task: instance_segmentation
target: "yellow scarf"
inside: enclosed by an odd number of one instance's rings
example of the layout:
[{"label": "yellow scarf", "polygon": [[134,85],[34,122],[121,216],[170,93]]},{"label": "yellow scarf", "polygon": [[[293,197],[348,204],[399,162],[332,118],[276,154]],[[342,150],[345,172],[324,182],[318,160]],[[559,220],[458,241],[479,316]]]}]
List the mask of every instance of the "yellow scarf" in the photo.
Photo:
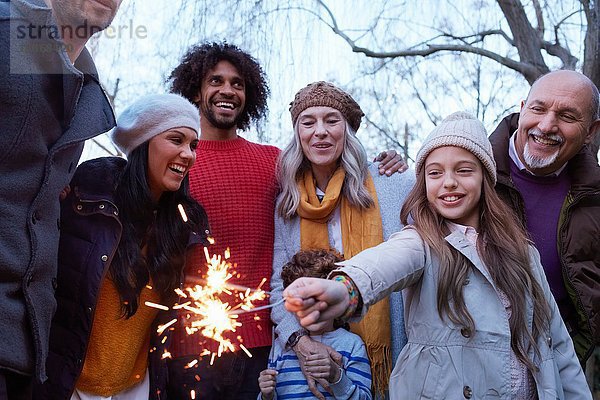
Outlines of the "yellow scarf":
[{"label": "yellow scarf", "polygon": [[[374,201],[374,206],[364,209],[353,206],[342,196],[342,188],[345,177],[345,171],[340,166],[329,181],[322,202],[317,199],[315,182],[310,168],[298,182],[298,187],[301,199],[297,212],[301,219],[301,250],[320,249],[330,249],[327,222],[337,206],[341,204],[341,221],[342,241],[344,249],[344,258],[348,259],[366,249],[377,245],[383,241],[383,230],[377,197],[372,177],[368,175],[364,183]],[[365,343],[371,365],[374,392],[381,393],[387,388],[391,371],[391,330],[389,300],[387,297],[371,307],[361,322],[351,325],[351,331],[359,335]]]}]

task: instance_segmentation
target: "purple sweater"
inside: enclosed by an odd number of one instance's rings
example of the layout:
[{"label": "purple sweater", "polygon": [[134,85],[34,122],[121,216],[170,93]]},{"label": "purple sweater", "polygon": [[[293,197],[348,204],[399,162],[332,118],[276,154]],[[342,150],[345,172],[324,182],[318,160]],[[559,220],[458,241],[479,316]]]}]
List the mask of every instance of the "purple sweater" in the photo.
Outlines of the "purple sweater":
[{"label": "purple sweater", "polygon": [[563,203],[569,191],[571,182],[565,168],[558,176],[535,176],[525,171],[520,171],[516,165],[511,160],[511,176],[514,184],[523,198],[528,231],[534,243],[540,254],[543,267],[552,292],[558,304],[564,304],[568,300],[562,274],[562,270],[557,245],[557,238],[558,224]]}]

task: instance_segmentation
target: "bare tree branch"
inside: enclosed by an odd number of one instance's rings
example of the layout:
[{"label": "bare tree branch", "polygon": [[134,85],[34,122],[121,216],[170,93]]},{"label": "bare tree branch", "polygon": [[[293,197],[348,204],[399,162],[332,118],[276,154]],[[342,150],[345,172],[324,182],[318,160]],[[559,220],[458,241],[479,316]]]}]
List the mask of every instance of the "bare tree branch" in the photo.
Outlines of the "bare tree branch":
[{"label": "bare tree branch", "polygon": [[123,156],[123,152],[122,154],[118,149],[114,148],[111,149],[107,147],[103,144],[96,138],[92,138],[91,141],[94,145],[98,146],[101,150],[105,152],[109,155],[118,156]]},{"label": "bare tree branch", "polygon": [[421,95],[420,90],[417,90],[417,85],[415,84],[413,75],[411,73],[410,78],[413,88],[416,88],[413,92],[415,96],[422,106],[429,120],[435,125],[438,123],[439,119],[431,110],[431,109]]},{"label": "bare tree branch", "polygon": [[522,70],[514,69],[522,73],[529,83],[532,83],[541,75],[550,71],[544,60],[541,51],[541,39],[538,33],[532,26],[528,19],[522,4],[519,0],[496,0],[502,11],[506,19],[512,33],[515,44],[520,58],[520,62],[526,64],[529,68]]},{"label": "bare tree branch", "polygon": [[[487,36],[498,35],[502,36],[509,45],[514,46],[514,42],[507,33],[500,29],[492,29],[490,30],[486,30],[469,35],[463,36],[456,36],[449,33],[443,33],[442,36],[453,39],[462,41],[471,45],[477,42],[482,42]],[[476,38],[476,41],[467,41],[471,38]]]},{"label": "bare tree branch", "polygon": [[559,42],[558,35],[558,33],[563,23],[573,16],[580,13],[583,10],[576,10],[562,18],[559,22],[555,24],[554,28],[555,38],[556,42]]},{"label": "bare tree branch", "polygon": [[543,39],[544,32],[545,28],[543,13],[542,8],[538,0],[532,0],[532,2],[535,12],[537,24],[537,29],[539,39]]},{"label": "bare tree branch", "polygon": [[546,41],[542,41],[541,44],[543,49],[550,55],[558,57],[561,61],[564,69],[576,70],[575,69],[577,65],[578,58],[572,55],[570,51],[562,46],[557,42],[553,43]]},{"label": "bare tree branch", "polygon": [[563,68],[573,70],[576,68],[577,63],[579,60],[577,57],[573,56],[570,50],[561,45],[559,34],[561,25],[571,17],[581,12],[581,10],[577,10],[569,14],[564,17],[554,25],[554,43],[547,41],[542,40],[541,43],[542,48],[549,54],[559,58],[563,64]]},{"label": "bare tree branch", "polygon": [[382,128],[368,117],[369,116],[365,116],[365,120],[379,132],[396,146],[404,153],[407,154],[407,150],[406,147],[401,144],[396,138],[389,134],[386,130]]},{"label": "bare tree branch", "polygon": [[121,79],[119,78],[117,78],[115,82],[113,90],[109,93],[107,92],[108,97],[110,102],[113,106],[114,108],[115,100],[119,92],[119,87]]},{"label": "bare tree branch", "polygon": [[[426,43],[422,49],[409,49],[394,51],[387,51],[379,52],[360,46],[342,30],[338,26],[336,18],[328,6],[321,0],[316,0],[327,13],[331,21],[328,25],[330,26],[334,33],[340,37],[348,43],[354,53],[361,53],[371,58],[423,57],[425,57],[440,52],[463,52],[475,54],[483,56],[495,61],[506,67],[521,73],[531,84],[541,74],[549,71],[543,60],[539,47],[536,49],[539,54],[539,61],[536,63],[517,61],[489,50],[467,44],[438,44]],[[537,57],[528,56],[525,59],[537,60]],[[497,0],[500,2],[507,2],[512,3],[512,0]],[[530,31],[533,32],[533,29],[527,20]],[[518,49],[523,44],[519,45],[515,42]]]}]

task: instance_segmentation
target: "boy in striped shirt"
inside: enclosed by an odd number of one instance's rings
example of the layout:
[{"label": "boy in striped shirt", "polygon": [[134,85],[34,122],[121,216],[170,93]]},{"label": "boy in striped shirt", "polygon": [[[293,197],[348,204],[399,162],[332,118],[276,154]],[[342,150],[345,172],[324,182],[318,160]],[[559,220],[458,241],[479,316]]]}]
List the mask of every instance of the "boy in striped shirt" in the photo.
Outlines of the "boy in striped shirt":
[{"label": "boy in striped shirt", "polygon": [[[309,356],[306,361],[306,370],[319,382],[326,382],[329,388],[328,392],[319,384],[319,388],[323,396],[336,399],[371,399],[371,370],[365,347],[361,338],[338,324],[332,322],[320,330],[309,333],[312,338],[330,346],[335,351],[325,358],[318,355]],[[261,372],[258,380],[261,392],[259,399],[265,400],[304,399],[314,399],[313,393],[309,390],[307,382],[301,370],[298,359],[294,351],[288,348],[282,349],[274,339],[269,359],[268,368]],[[337,268],[335,263],[343,260],[333,252],[323,250],[298,251],[290,261],[284,265],[281,272],[284,288],[300,277],[326,278],[331,271]]]}]

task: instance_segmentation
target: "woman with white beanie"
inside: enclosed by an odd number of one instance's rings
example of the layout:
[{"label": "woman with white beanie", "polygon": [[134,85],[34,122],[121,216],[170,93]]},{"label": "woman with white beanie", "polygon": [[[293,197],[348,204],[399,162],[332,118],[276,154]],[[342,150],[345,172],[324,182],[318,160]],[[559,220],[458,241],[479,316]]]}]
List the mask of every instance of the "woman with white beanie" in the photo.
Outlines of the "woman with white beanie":
[{"label": "woman with white beanie", "polygon": [[[57,309],[50,333],[50,352],[47,363],[48,381],[35,388],[34,399],[92,400],[109,399],[130,400],[162,398],[164,379],[159,363],[164,350],[160,349],[163,339],[155,332],[161,316],[158,309],[147,306],[146,302],[168,304],[176,300],[173,290],[180,285],[187,250],[190,245],[204,243],[208,232],[207,217],[202,207],[188,196],[187,173],[195,162],[200,124],[198,109],[181,96],[173,94],[143,96],[122,113],[112,134],[112,140],[128,158],[106,157],[88,161],[78,167],[61,207],[59,261],[56,289]],[[179,204],[185,209],[188,221],[184,222],[178,208]]]}]

